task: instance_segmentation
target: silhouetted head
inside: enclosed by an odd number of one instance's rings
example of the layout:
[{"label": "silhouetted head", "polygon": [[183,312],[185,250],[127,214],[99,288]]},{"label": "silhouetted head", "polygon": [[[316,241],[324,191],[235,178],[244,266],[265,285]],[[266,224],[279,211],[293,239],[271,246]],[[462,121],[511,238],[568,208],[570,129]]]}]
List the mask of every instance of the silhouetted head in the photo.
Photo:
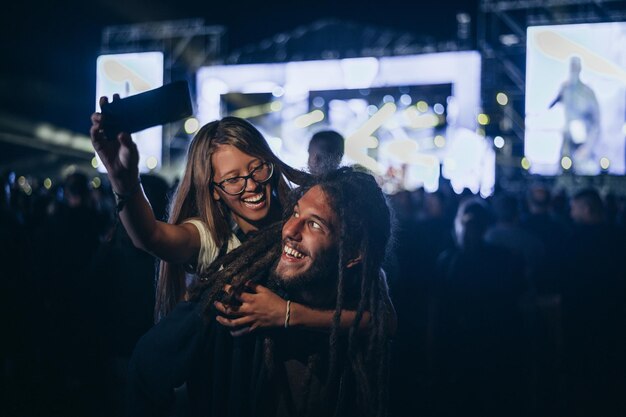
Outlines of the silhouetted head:
[{"label": "silhouetted head", "polygon": [[458,246],[463,249],[472,249],[479,246],[483,242],[483,237],[490,223],[490,214],[489,209],[484,200],[477,197],[463,201],[460,205],[458,209],[454,224],[456,240]]},{"label": "silhouetted head", "polygon": [[570,215],[573,221],[578,224],[585,224],[589,225],[602,223],[604,220],[604,206],[601,198],[598,192],[592,188],[588,188],[582,190],[575,194],[570,203]]},{"label": "silhouetted head", "polygon": [[337,132],[330,130],[316,132],[311,139],[308,150],[309,155],[308,162],[308,167],[310,172],[315,175],[319,175],[338,168],[341,162],[344,152],[344,137]]},{"label": "silhouetted head", "polygon": [[549,209],[551,200],[551,193],[548,187],[542,184],[534,184],[528,189],[527,194],[527,202],[529,211],[533,214],[538,214],[547,213]]},{"label": "silhouetted head", "polygon": [[66,177],[64,185],[64,195],[69,207],[78,207],[88,205],[90,202],[90,194],[89,181],[87,175],[81,172],[74,172]]}]

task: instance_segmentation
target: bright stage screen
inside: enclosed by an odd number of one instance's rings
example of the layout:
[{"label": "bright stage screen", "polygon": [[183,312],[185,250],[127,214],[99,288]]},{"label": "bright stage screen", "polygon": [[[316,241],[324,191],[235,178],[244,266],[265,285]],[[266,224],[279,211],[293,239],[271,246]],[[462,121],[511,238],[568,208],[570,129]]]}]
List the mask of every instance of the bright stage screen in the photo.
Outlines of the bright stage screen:
[{"label": "bright stage screen", "polygon": [[585,24],[529,27],[527,35],[526,109],[525,155],[530,163],[531,172],[543,175],[556,175],[568,170],[580,175],[594,175],[604,172],[620,175],[625,174],[626,94],[626,23]]},{"label": "bright stage screen", "polygon": [[483,137],[476,134],[476,117],[480,110],[480,56],[476,51],[411,56],[295,62],[276,64],[228,65],[201,68],[197,74],[198,118],[204,123],[229,115],[244,117],[259,128],[279,157],[295,167],[306,168],[308,141],[317,130],[334,129],[346,138],[346,151],[344,163],[360,163],[379,175],[387,192],[424,187],[428,192],[438,189],[440,173],[451,180],[455,189],[469,188],[476,193],[490,194],[494,184],[495,159],[492,148]]},{"label": "bright stage screen", "polygon": [[[163,52],[146,52],[144,53],[111,54],[99,56],[97,60],[96,99],[96,111],[101,111],[98,103],[100,96],[107,96],[110,101],[116,92],[122,98],[163,86]],[[132,134],[132,138],[138,147],[140,158],[139,164],[140,172],[147,172],[153,169],[157,169],[161,166],[162,156],[162,126],[157,126]],[[99,172],[106,172],[103,165],[99,160],[98,167]]]}]

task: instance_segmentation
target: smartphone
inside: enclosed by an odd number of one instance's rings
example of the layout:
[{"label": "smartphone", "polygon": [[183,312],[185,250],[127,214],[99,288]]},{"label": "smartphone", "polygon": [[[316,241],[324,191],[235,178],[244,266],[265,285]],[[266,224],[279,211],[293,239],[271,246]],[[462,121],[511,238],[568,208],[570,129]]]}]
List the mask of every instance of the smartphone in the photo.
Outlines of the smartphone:
[{"label": "smartphone", "polygon": [[103,127],[106,138],[115,139],[120,132],[134,133],[147,128],[172,122],[191,116],[193,110],[187,81],[177,81],[158,88],[124,98],[112,101],[102,106],[101,111],[103,115]]}]

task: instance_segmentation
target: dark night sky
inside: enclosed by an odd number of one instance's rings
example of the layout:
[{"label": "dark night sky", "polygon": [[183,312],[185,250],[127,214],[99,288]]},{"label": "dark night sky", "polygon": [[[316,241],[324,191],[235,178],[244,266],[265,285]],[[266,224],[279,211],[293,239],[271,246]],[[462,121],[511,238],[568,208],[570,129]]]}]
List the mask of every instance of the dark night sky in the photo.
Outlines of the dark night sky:
[{"label": "dark night sky", "polygon": [[134,0],[120,1],[45,1],[35,2],[12,0],[12,4],[3,6],[0,16],[0,37],[2,56],[0,63],[0,113],[25,117],[38,121],[47,121],[59,126],[86,133],[89,125],[89,116],[93,110],[96,60],[99,52],[101,32],[104,26],[143,22],[197,18],[203,18],[207,24],[223,25],[227,31],[226,51],[230,51],[323,18],[335,18],[411,33],[417,36],[431,36],[439,40],[453,39],[456,33],[456,13],[461,11],[471,13],[475,21],[477,1],[441,0],[425,7],[423,2],[333,0],[246,2],[229,0],[201,2],[190,0],[139,2]]}]

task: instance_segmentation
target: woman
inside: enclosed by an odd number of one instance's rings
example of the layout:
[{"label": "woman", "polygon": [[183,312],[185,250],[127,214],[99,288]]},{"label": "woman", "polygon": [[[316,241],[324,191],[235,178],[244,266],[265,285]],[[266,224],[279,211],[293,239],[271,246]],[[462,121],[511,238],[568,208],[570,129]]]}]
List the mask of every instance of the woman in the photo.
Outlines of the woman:
[{"label": "woman", "polygon": [[[228,117],[207,124],[200,129],[190,144],[184,175],[174,195],[168,223],[157,221],[141,188],[138,165],[139,157],[137,148],[128,134],[120,133],[116,139],[106,138],[103,128],[104,119],[102,113],[93,113],[90,132],[93,145],[107,171],[116,200],[119,216],[134,244],[162,260],[158,282],[155,315],[157,321],[169,313],[177,303],[186,299],[187,287],[190,283],[185,280],[185,269],[190,267],[200,276],[217,257],[239,246],[246,236],[281,220],[281,212],[290,189],[287,180],[298,185],[305,182],[309,174],[293,169],[277,158],[259,131],[242,118]],[[245,329],[282,326],[288,302],[261,287],[256,296],[255,311],[236,324],[245,324]],[[333,312],[314,310],[300,304],[290,303],[290,324],[316,328],[331,328]],[[342,313],[341,328],[348,328],[354,319],[354,311]],[[100,100],[101,106],[109,100],[103,96]],[[362,322],[364,327],[368,320],[367,315]]]}]

